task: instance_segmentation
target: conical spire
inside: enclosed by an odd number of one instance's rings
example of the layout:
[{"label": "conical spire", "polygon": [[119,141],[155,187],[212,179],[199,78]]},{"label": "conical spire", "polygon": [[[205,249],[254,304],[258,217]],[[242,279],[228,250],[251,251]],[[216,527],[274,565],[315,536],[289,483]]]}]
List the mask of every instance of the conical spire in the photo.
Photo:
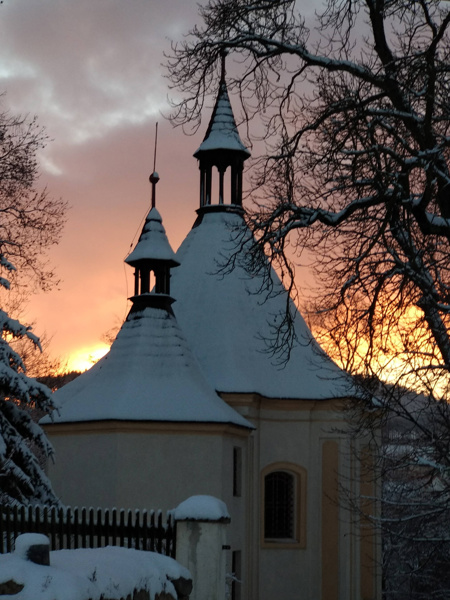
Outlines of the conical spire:
[{"label": "conical spire", "polygon": [[225,80],[221,80],[218,94],[213,112],[203,142],[194,154],[194,157],[201,159],[202,153],[216,151],[237,152],[242,155],[242,159],[244,160],[250,157],[250,153],[245,146],[240,138],[230,101]]},{"label": "conical spire", "polygon": [[171,267],[179,266],[179,262],[176,259],[175,254],[170,245],[162,222],[162,218],[159,212],[156,208],[152,208],[148,214],[140,236],[138,242],[133,250],[124,261],[131,266],[137,266],[137,264],[144,260],[151,261],[164,261],[170,263]]},{"label": "conical spire", "polygon": [[242,175],[244,161],[250,157],[250,153],[241,140],[234,117],[227,89],[225,78],[225,59],[223,55],[222,60],[222,71],[218,94],[214,108],[204,140],[193,156],[199,160],[199,166],[201,174],[200,183],[200,207],[212,205],[212,168],[216,167],[219,173],[218,205],[226,204],[224,196],[224,173],[231,166],[230,193],[229,204],[242,206]]}]

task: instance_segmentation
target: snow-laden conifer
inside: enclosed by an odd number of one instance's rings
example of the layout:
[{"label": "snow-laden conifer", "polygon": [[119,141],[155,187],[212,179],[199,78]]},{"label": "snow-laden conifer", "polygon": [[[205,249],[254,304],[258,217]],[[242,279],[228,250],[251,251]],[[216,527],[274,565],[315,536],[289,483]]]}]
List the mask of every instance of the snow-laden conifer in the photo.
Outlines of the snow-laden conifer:
[{"label": "snow-laden conifer", "polygon": [[[19,354],[11,347],[10,342],[16,339],[28,339],[38,352],[40,348],[39,340],[30,329],[8,315],[4,310],[0,310],[1,337],[0,342],[0,501],[5,504],[20,503],[56,504],[57,500],[48,479],[42,469],[39,457],[52,457],[53,450],[43,431],[33,418],[33,413],[49,412],[54,408],[50,389],[26,375],[26,368]],[[14,267],[4,256],[0,254],[0,264],[4,271],[14,272]],[[5,289],[9,290],[9,280],[5,277],[1,277],[0,284]]]},{"label": "snow-laden conifer", "polygon": [[45,188],[40,190],[36,186],[39,175],[38,153],[46,144],[47,136],[34,117],[11,114],[0,105],[0,357],[0,503],[57,503],[56,498],[39,462],[52,455],[52,449],[43,432],[36,422],[37,416],[52,409],[51,391],[27,375],[23,345],[27,343],[37,351],[41,349],[39,339],[25,326],[11,316],[18,314],[34,290],[38,288],[44,291],[56,284],[54,273],[46,258],[46,251],[59,240],[65,218],[66,202],[50,197]]}]

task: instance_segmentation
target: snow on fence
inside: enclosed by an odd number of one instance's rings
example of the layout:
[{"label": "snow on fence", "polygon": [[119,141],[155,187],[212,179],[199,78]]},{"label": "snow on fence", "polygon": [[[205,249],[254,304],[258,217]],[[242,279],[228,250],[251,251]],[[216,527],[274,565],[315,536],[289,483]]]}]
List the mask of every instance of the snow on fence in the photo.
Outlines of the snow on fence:
[{"label": "snow on fence", "polygon": [[151,551],[175,558],[176,534],[176,524],[170,514],[164,524],[161,511],[155,512],[110,509],[63,508],[34,506],[10,507],[0,505],[0,553],[11,552],[15,538],[22,533],[41,533],[49,536],[52,550],[84,548],[97,548],[107,546],[118,546]]}]

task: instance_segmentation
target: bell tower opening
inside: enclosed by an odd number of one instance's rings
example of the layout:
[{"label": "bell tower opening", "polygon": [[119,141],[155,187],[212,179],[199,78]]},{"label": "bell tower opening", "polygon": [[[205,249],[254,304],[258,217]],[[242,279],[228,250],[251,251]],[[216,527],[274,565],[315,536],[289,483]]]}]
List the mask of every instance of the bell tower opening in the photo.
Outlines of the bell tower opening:
[{"label": "bell tower opening", "polygon": [[157,173],[153,172],[149,179],[152,185],[152,207],[148,214],[137,245],[124,262],[134,267],[134,295],[131,299],[133,303],[133,310],[140,310],[148,306],[166,309],[170,311],[173,300],[170,295],[170,271],[179,264],[169,243],[162,223],[162,219],[156,207],[156,195],[155,188],[159,178]]}]

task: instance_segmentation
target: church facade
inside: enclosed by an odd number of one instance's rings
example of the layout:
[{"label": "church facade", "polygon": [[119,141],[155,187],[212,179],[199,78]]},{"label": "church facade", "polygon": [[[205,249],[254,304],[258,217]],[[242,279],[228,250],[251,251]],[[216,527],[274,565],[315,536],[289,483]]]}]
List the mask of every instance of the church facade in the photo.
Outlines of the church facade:
[{"label": "church facade", "polygon": [[372,600],[381,597],[376,569],[377,541],[364,524],[342,504],[343,489],[347,487],[357,497],[371,495],[370,482],[362,481],[345,428],[343,409],[351,390],[345,375],[319,348],[300,314],[293,308],[296,342],[288,362],[280,367],[270,353],[270,343],[284,315],[286,298],[277,275],[269,270],[271,293],[266,295],[260,278],[250,276],[235,258],[237,240],[248,239],[242,204],[242,171],[249,153],[239,137],[223,75],[213,114],[204,140],[195,154],[200,169],[200,204],[194,226],[176,254],[171,249],[155,202],[157,174],[152,174],[153,202],[139,241],[126,261],[135,271],[135,289],[130,312],[109,353],[84,374],[56,393],[62,408],[51,423],[48,419],[44,426],[56,452],[56,464],[48,466],[51,482],[64,503],[72,505],[170,510],[191,495],[204,494],[216,496],[226,503],[232,519],[229,528],[229,564],[239,582],[233,586],[233,600]]}]

